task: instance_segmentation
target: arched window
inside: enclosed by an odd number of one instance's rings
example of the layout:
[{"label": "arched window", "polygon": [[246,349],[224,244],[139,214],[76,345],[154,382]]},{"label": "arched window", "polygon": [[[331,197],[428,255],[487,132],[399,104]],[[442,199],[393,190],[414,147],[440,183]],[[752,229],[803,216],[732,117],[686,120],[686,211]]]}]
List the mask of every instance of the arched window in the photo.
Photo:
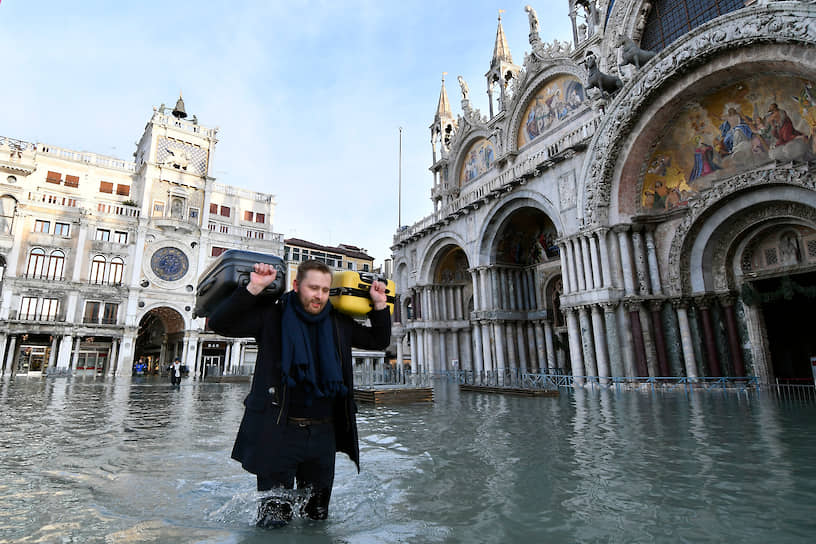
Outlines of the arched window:
[{"label": "arched window", "polygon": [[16,210],[17,202],[12,196],[5,195],[0,198],[0,234],[10,235],[12,231],[14,216]]},{"label": "arched window", "polygon": [[91,271],[89,279],[89,282],[93,284],[100,284],[104,282],[104,278],[106,261],[104,257],[98,255],[93,258],[91,265]]},{"label": "arched window", "polygon": [[660,51],[678,38],[691,30],[716,17],[743,7],[746,0],[657,0],[652,2],[652,7],[648,17],[640,45],[641,48],[652,51]]},{"label": "arched window", "polygon": [[65,255],[61,250],[57,250],[52,252],[49,258],[47,274],[45,279],[62,281],[63,277]]},{"label": "arched window", "polygon": [[122,279],[124,267],[124,261],[118,257],[114,257],[111,261],[110,265],[109,278],[109,283],[112,284],[117,285],[122,283]]},{"label": "arched window", "polygon": [[40,248],[35,248],[30,251],[26,273],[26,277],[33,278],[42,277],[45,260],[45,251]]}]

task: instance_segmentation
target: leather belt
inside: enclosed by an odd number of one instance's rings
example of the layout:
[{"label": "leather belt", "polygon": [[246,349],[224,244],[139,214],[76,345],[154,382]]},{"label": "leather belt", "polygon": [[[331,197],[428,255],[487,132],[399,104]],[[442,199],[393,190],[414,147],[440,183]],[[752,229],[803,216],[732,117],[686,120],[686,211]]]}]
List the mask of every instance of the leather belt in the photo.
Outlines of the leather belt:
[{"label": "leather belt", "polygon": [[308,427],[310,426],[327,424],[334,422],[332,418],[311,418],[291,417],[286,418],[290,424],[296,425],[299,427]]}]

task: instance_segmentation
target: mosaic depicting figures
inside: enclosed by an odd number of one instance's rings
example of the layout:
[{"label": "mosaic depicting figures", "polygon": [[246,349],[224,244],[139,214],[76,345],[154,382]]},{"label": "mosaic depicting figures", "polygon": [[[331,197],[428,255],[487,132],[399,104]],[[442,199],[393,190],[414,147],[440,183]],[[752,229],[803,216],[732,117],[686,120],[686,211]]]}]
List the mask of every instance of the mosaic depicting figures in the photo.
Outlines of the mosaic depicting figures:
[{"label": "mosaic depicting figures", "polygon": [[577,78],[570,76],[559,76],[540,89],[536,95],[531,99],[522,119],[522,124],[519,128],[517,142],[518,149],[522,147],[544,133],[570,116],[585,101],[585,94],[583,86]]},{"label": "mosaic depicting figures", "polygon": [[472,144],[466,154],[461,168],[460,179],[460,185],[467,183],[486,172],[491,166],[495,157],[495,151],[491,142],[483,138]]},{"label": "mosaic depicting figures", "polygon": [[436,283],[455,283],[459,284],[471,281],[467,258],[463,250],[459,248],[456,248],[451,250],[441,258],[437,267],[435,275],[435,279]]},{"label": "mosaic depicting figures", "polygon": [[691,197],[710,188],[721,180],[772,161],[806,161],[816,157],[816,148],[813,136],[816,129],[816,83],[798,78],[774,76],[757,76],[729,86],[688,105],[671,123],[648,160],[643,179],[640,205],[646,211],[663,211],[685,205]]},{"label": "mosaic depicting figures", "polygon": [[496,262],[526,266],[559,259],[559,251],[556,241],[558,236],[555,227],[546,215],[536,210],[526,209],[515,213],[507,223],[499,236],[496,248]]}]

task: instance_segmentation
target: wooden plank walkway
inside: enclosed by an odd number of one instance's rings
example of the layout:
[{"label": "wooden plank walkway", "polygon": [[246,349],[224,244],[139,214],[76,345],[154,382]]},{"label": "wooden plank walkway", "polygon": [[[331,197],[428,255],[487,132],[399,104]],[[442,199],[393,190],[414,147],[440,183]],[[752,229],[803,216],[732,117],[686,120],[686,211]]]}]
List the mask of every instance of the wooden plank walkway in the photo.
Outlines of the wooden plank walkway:
[{"label": "wooden plank walkway", "polygon": [[511,395],[514,396],[533,396],[556,397],[560,394],[558,390],[532,389],[495,386],[485,386],[466,384],[459,384],[460,391]]},{"label": "wooden plank walkway", "polygon": [[422,403],[433,402],[433,388],[429,387],[410,387],[399,385],[378,385],[376,386],[363,386],[354,388],[354,398],[357,402],[376,404],[395,404]]}]

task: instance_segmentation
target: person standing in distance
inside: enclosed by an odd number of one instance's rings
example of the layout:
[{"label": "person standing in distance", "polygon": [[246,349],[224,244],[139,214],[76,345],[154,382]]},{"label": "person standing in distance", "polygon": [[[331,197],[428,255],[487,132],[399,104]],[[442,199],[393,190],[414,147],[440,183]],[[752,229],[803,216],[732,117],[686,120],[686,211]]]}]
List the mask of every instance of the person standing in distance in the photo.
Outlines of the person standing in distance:
[{"label": "person standing in distance", "polygon": [[[259,294],[275,280],[276,272],[272,265],[256,263],[247,286],[238,288],[216,308],[209,320],[210,327],[219,334],[236,337],[254,337],[258,346],[258,356],[250,392],[244,401],[245,411],[232,452],[232,458],[241,462],[244,469],[256,475],[258,491],[293,488],[296,481],[298,489],[310,489],[303,513],[311,519],[326,519],[334,479],[336,451],[346,453],[359,469],[359,450],[353,390],[352,346],[364,349],[383,350],[390,344],[391,324],[384,284],[374,281],[369,292],[374,308],[368,315],[370,326],[363,325],[333,309],[329,299],[331,269],[321,261],[309,260],[299,265],[292,289],[273,304],[259,303]],[[294,515],[291,504],[273,495],[260,501],[257,526],[276,527],[285,525]]]}]

